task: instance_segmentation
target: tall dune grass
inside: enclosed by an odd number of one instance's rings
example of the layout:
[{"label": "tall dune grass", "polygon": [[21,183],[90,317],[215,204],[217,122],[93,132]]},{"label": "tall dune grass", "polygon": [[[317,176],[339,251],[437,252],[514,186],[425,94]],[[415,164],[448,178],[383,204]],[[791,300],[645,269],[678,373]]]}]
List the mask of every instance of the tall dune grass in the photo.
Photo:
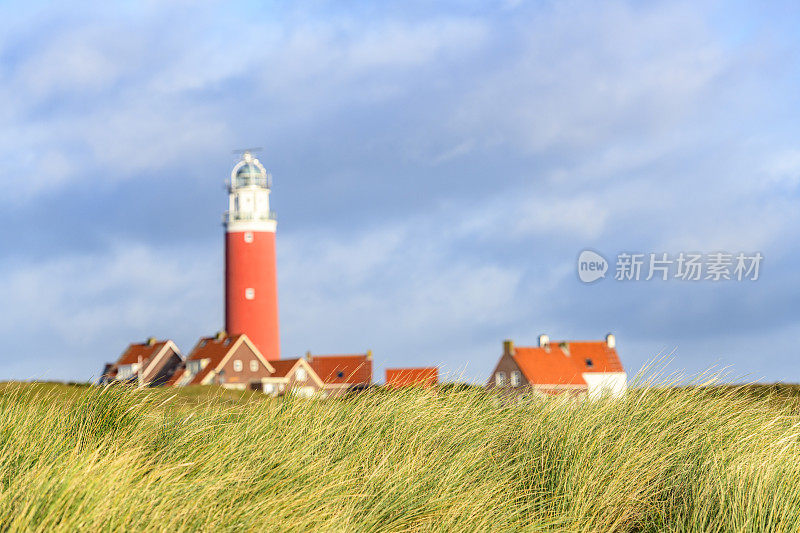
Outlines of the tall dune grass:
[{"label": "tall dune grass", "polygon": [[16,384],[0,388],[0,530],[186,530],[369,531],[373,530],[500,531],[800,531],[800,416],[791,406],[731,390],[641,388],[621,401],[571,401],[563,398],[509,402],[476,390],[439,392],[412,390],[396,393],[366,393],[342,401],[271,399],[249,395],[237,402],[227,393],[204,393],[200,400],[162,390],[73,389]]}]

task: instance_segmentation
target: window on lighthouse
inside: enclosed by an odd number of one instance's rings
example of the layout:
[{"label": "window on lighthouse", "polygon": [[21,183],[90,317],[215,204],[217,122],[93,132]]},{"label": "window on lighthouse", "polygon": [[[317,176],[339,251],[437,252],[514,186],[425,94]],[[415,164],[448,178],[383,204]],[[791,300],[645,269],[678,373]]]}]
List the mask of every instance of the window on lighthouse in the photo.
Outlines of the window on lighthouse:
[{"label": "window on lighthouse", "polygon": [[253,300],[255,296],[255,292],[254,288],[246,288],[245,291],[245,298],[249,300]]},{"label": "window on lighthouse", "polygon": [[253,241],[253,233],[251,232],[245,232],[244,235],[244,241],[247,243],[252,243]]}]

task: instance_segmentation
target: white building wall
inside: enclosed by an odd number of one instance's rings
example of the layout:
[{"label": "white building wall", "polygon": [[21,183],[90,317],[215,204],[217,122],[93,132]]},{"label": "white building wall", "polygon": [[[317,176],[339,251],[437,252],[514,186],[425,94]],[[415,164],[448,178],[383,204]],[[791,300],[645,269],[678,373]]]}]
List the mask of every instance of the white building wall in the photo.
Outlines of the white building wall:
[{"label": "white building wall", "polygon": [[623,396],[627,389],[627,374],[624,372],[606,373],[594,372],[587,372],[582,375],[588,386],[588,397],[591,399],[599,398],[604,395],[609,395],[613,397],[619,397]]}]

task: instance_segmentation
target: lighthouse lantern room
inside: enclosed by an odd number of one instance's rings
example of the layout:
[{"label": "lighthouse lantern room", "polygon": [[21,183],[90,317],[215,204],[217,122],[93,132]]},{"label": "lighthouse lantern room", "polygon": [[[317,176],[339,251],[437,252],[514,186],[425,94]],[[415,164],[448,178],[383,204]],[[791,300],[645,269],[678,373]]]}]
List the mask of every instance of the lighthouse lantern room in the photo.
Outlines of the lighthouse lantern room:
[{"label": "lighthouse lantern room", "polygon": [[279,341],[275,237],[277,223],[274,212],[270,210],[271,177],[262,164],[249,151],[245,151],[233,169],[229,186],[229,207],[224,217],[225,234],[225,312],[226,330],[230,335],[246,334],[266,359],[273,360],[280,358]]}]

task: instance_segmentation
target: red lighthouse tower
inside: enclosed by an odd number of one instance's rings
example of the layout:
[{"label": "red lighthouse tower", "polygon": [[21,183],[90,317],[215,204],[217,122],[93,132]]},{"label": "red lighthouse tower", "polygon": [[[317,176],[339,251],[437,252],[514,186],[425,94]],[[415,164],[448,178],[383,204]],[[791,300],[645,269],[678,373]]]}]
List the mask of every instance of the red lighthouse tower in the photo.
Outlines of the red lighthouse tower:
[{"label": "red lighthouse tower", "polygon": [[232,170],[229,191],[229,209],[224,216],[226,231],[225,308],[226,330],[230,335],[246,334],[267,360],[275,360],[280,358],[275,239],[276,217],[269,207],[269,197],[271,186],[271,177],[261,163],[246,151]]}]

